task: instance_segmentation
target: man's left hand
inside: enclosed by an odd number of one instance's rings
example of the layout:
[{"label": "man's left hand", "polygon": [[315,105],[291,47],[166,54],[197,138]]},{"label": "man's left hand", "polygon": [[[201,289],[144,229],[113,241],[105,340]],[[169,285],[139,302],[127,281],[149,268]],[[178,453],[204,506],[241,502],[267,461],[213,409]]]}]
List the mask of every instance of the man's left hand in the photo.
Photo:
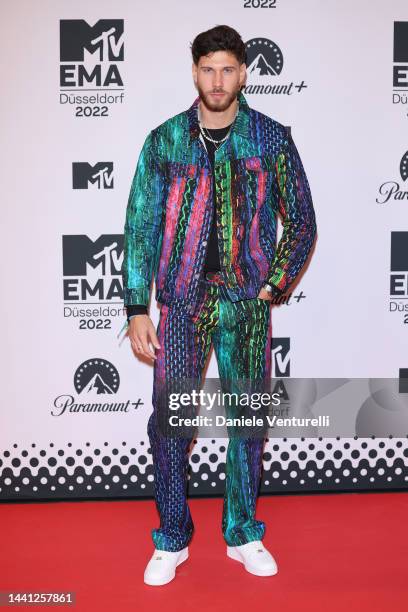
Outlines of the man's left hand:
[{"label": "man's left hand", "polygon": [[261,289],[257,297],[264,300],[271,301],[272,295],[266,289],[262,288]]}]

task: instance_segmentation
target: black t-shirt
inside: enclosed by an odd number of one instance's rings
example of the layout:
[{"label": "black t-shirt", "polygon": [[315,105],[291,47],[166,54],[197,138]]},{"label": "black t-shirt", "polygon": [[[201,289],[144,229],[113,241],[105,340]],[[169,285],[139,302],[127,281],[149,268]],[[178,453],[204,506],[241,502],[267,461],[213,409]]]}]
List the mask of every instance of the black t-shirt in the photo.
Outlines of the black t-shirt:
[{"label": "black t-shirt", "polygon": [[[203,136],[208,154],[213,170],[213,214],[210,234],[208,242],[205,262],[204,267],[204,273],[211,271],[220,271],[220,262],[218,245],[216,224],[215,201],[215,175],[214,171],[215,149],[221,147],[223,143],[216,145],[209,140],[206,136]],[[204,130],[205,134],[208,132],[213,139],[218,141],[226,136],[231,126],[231,125],[221,128]]]}]

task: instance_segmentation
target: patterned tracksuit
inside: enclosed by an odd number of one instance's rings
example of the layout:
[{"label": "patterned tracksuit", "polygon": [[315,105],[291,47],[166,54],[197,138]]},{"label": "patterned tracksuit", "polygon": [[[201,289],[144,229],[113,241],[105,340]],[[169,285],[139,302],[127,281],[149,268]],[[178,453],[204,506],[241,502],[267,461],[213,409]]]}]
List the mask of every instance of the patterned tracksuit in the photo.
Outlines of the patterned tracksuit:
[{"label": "patterned tracksuit", "polygon": [[[191,437],[176,437],[165,435],[158,422],[160,411],[166,412],[165,381],[171,379],[201,381],[203,369],[212,343],[217,361],[222,392],[233,391],[234,380],[270,380],[271,372],[271,301],[257,298],[232,302],[226,293],[224,284],[214,276],[214,280],[201,279],[199,287],[199,297],[195,310],[191,313],[181,306],[162,305],[157,331],[161,348],[156,351],[157,359],[154,364],[153,411],[148,424],[148,432],[153,456],[156,499],[160,517],[160,528],[153,530],[153,540],[157,549],[177,551],[188,545],[193,532],[193,523],[186,497],[187,475]],[[222,519],[222,532],[228,545],[235,546],[264,538],[265,524],[255,518],[255,507],[261,472],[264,437],[257,436],[243,437],[232,435],[229,440],[227,451],[225,492]],[[235,416],[232,408],[225,416]]]},{"label": "patterned tracksuit", "polygon": [[[169,380],[200,380],[210,346],[213,341],[221,381],[228,392],[232,379],[265,380],[270,378],[271,304],[257,297],[265,281],[278,291],[286,293],[300,272],[311,250],[316,234],[315,216],[309,184],[297,148],[289,131],[279,122],[249,107],[243,93],[238,92],[239,109],[228,138],[216,151],[213,169],[201,139],[197,115],[199,98],[186,110],[165,121],[148,134],[139,157],[129,196],[124,231],[124,258],[122,268],[125,306],[148,305],[152,279],[156,279],[156,301],[162,306],[157,331],[161,345],[154,366],[153,409],[148,428],[154,463],[156,499],[160,515],[160,528],[153,530],[153,539],[158,549],[176,551],[186,546],[192,534],[193,526],[186,498],[186,484],[190,439],[164,435],[160,423],[162,414],[166,412],[166,385]],[[230,436],[227,457],[226,490],[222,524],[225,540],[232,546],[263,538],[265,525],[255,519],[255,505],[260,476],[263,439],[251,436],[246,439]],[[202,274],[215,204],[221,282],[206,282]],[[283,232],[277,245],[277,215],[282,218]]]}]

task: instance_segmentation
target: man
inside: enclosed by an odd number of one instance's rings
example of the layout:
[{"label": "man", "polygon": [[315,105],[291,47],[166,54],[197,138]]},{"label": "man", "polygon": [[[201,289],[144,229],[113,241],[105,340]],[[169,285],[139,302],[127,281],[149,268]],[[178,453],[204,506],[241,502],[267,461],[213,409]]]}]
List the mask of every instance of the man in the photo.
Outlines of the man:
[{"label": "man", "polygon": [[[132,183],[126,213],[123,270],[124,300],[127,310],[131,345],[136,354],[153,360],[153,411],[149,418],[148,429],[154,467],[156,502],[160,517],[160,528],[152,530],[155,551],[145,570],[144,581],[152,585],[166,584],[175,577],[175,568],[188,558],[188,547],[194,528],[186,496],[188,456],[193,437],[172,435],[163,425],[168,413],[168,381],[200,381],[210,348],[214,346],[222,388],[228,391],[233,380],[263,381],[271,378],[271,298],[284,294],[292,284],[306,261],[316,235],[316,222],[309,185],[295,144],[285,127],[271,118],[250,108],[241,90],[246,78],[245,47],[240,35],[229,26],[218,26],[198,35],[191,46],[193,59],[192,76],[199,95],[189,109],[170,118],[149,133],[143,146]],[[228,556],[243,563],[246,570],[255,575],[268,576],[277,573],[276,561],[262,543],[266,523],[255,519],[255,508],[261,473],[264,436],[230,436],[227,452],[222,528]],[[147,311],[152,277],[156,281],[156,299],[161,307],[157,333]],[[277,212],[283,218],[282,238],[276,248]]]}]

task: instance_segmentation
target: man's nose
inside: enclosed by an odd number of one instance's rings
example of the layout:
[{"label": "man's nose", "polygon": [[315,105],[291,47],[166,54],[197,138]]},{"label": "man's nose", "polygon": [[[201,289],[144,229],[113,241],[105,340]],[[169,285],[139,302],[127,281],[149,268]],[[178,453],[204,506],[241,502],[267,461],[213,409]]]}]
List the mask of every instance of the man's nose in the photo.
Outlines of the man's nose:
[{"label": "man's nose", "polygon": [[223,84],[223,77],[222,73],[215,73],[213,85],[218,88],[222,88]]}]

